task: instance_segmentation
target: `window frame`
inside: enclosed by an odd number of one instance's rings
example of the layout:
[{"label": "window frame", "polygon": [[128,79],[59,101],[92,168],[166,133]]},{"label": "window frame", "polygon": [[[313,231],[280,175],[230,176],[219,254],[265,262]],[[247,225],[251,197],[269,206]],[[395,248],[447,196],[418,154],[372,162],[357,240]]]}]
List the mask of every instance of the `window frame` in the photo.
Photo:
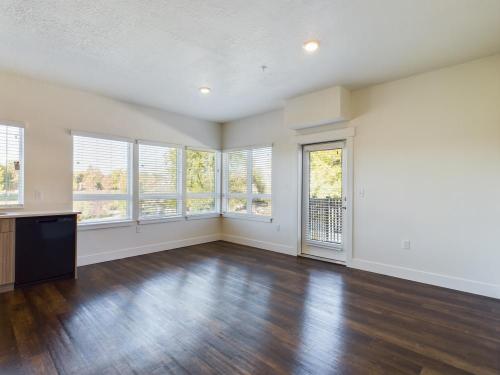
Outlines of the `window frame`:
[{"label": "window frame", "polygon": [[[222,151],[210,148],[200,147],[185,146],[183,161],[183,182],[184,188],[183,193],[184,197],[183,202],[183,213],[186,219],[217,217],[221,215],[221,163],[221,152]],[[215,152],[215,191],[211,193],[187,193],[187,166],[186,159],[188,150],[194,151],[211,152]],[[215,198],[215,210],[210,212],[196,213],[187,214],[187,200],[191,198],[193,199],[200,198]]]},{"label": "window frame", "polygon": [[134,166],[135,152],[135,140],[129,138],[104,134],[75,131],[71,131],[73,146],[72,154],[73,156],[72,163],[73,167],[72,176],[72,180],[74,177],[74,136],[122,142],[128,143],[127,158],[127,193],[115,194],[78,194],[72,193],[72,203],[77,202],[114,200],[127,201],[127,217],[122,219],[114,220],[106,220],[79,222],[78,226],[82,228],[102,228],[120,226],[124,224],[133,223],[136,219],[136,206],[135,170]]},{"label": "window frame", "polygon": [[[86,230],[101,229],[137,225],[144,225],[176,221],[200,219],[219,217],[222,215],[222,151],[217,149],[199,146],[188,146],[179,144],[157,141],[152,141],[141,139],[135,139],[98,133],[70,130],[71,136],[77,136],[126,142],[129,143],[128,171],[129,175],[128,182],[129,192],[119,195],[128,198],[128,218],[123,220],[108,220],[78,223],[78,230]],[[180,171],[181,177],[177,183],[181,187],[180,192],[176,196],[178,200],[178,205],[182,206],[181,215],[169,216],[158,218],[141,218],[139,205],[140,201],[139,181],[140,175],[139,144],[177,148],[181,156],[177,161],[178,175]],[[187,150],[214,152],[216,160],[215,167],[215,193],[186,193],[186,181],[187,171],[186,158]],[[215,211],[188,215],[186,211],[186,204],[188,198],[215,198]],[[75,193],[72,201],[106,200],[110,198],[114,198],[119,194],[77,194],[75,200]],[[174,196],[173,194],[154,194],[159,197]],[[95,197],[97,199],[81,199],[81,198]]]},{"label": "window frame", "polygon": [[[223,150],[223,182],[222,205],[222,216],[229,218],[252,220],[256,221],[273,222],[273,177],[273,160],[272,156],[273,152],[273,144],[263,144],[261,145],[257,145],[227,149]],[[253,149],[271,148],[271,193],[265,194],[253,193]],[[247,189],[245,193],[229,193],[229,169],[228,154],[237,151],[246,151],[247,153],[246,177],[247,181]],[[253,199],[271,199],[271,213],[269,216],[265,215],[257,215],[252,212],[252,205]],[[233,198],[246,199],[247,203],[247,213],[228,212],[228,201]]]},{"label": "window frame", "polygon": [[25,181],[25,157],[24,153],[25,147],[25,133],[26,127],[25,123],[21,122],[6,121],[0,120],[0,125],[8,127],[13,127],[21,129],[20,135],[19,148],[19,161],[20,167],[19,171],[18,188],[18,196],[17,203],[13,204],[0,204],[0,210],[11,209],[19,209],[24,207]]},{"label": "window frame", "polygon": [[[135,154],[134,166],[137,178],[134,181],[136,185],[134,200],[134,204],[136,215],[134,218],[139,224],[157,223],[182,220],[185,216],[184,209],[184,184],[185,174],[184,161],[185,147],[181,145],[163,142],[143,140],[136,140],[134,143]],[[176,168],[177,188],[177,193],[153,194],[149,193],[145,194],[150,198],[163,199],[176,199],[177,203],[177,210],[178,214],[155,218],[142,218],[140,210],[140,201],[143,196],[140,192],[140,154],[139,149],[141,144],[168,148],[175,148],[177,151],[177,164]]]}]

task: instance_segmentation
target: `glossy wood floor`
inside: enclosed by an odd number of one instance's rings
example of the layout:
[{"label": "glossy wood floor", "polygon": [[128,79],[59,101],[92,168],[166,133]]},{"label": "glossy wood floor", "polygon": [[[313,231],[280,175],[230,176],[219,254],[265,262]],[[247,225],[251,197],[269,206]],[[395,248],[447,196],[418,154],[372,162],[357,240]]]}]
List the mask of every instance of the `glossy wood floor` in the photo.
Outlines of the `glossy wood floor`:
[{"label": "glossy wood floor", "polygon": [[201,374],[208,373],[233,374],[500,374],[500,301],[344,268],[336,265],[292,257],[223,242],[222,241],[79,268],[80,279],[48,283],[0,295],[0,374]]}]

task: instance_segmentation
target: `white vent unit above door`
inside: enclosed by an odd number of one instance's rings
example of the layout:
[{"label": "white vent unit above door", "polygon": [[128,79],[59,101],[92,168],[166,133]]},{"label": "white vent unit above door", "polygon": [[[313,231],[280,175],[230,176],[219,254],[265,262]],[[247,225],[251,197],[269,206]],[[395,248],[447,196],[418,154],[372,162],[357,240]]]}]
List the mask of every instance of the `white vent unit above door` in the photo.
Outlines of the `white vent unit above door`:
[{"label": "white vent unit above door", "polygon": [[351,116],[350,103],[350,91],[340,86],[336,86],[330,88],[289,99],[286,102],[284,114],[285,118],[285,123],[288,128],[296,130],[350,120]]}]

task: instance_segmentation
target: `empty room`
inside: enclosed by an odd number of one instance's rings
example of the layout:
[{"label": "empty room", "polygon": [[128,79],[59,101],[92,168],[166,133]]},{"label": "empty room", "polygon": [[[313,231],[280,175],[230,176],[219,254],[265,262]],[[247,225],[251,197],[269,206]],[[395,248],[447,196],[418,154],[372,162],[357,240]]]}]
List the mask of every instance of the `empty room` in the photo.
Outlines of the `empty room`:
[{"label": "empty room", "polygon": [[0,0],[0,375],[75,374],[420,374],[500,374],[500,15],[500,0]]}]

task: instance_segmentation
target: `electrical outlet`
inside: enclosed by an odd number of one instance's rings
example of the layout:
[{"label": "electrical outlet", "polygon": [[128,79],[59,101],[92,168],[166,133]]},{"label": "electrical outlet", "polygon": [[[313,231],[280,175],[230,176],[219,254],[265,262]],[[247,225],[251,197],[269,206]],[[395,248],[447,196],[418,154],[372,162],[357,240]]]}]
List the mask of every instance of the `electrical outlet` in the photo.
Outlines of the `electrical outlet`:
[{"label": "electrical outlet", "polygon": [[411,244],[410,240],[402,240],[401,244],[401,248],[406,250],[411,249]]}]

